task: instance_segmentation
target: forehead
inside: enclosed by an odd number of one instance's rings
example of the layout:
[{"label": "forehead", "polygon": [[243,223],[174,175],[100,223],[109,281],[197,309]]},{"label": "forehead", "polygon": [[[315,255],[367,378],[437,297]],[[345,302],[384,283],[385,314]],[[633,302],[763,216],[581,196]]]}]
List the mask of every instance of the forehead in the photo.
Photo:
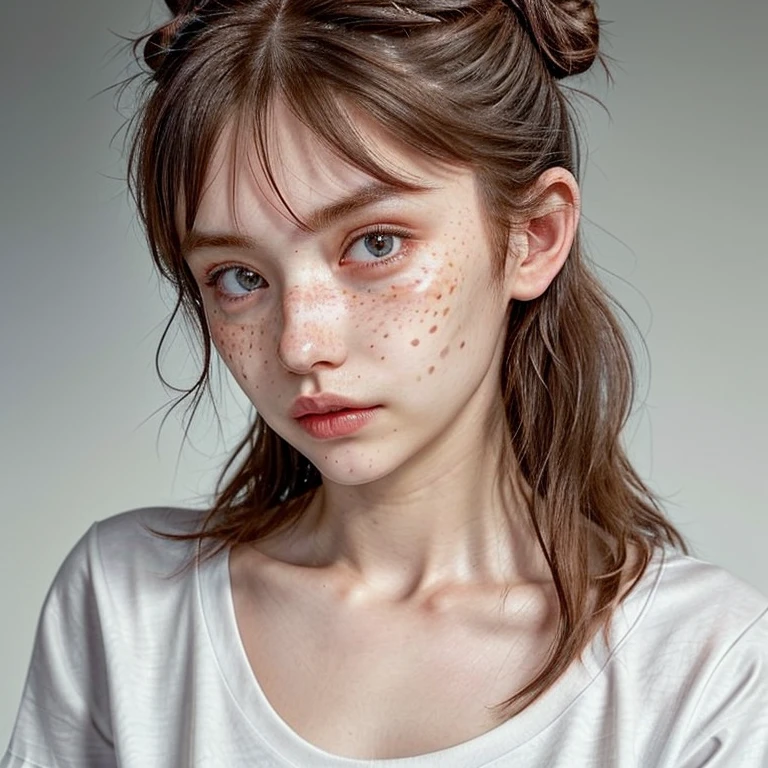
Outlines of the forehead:
[{"label": "forehead", "polygon": [[[269,167],[268,172],[257,150],[255,136],[237,130],[233,122],[227,125],[216,145],[207,171],[204,191],[195,219],[195,229],[241,231],[258,224],[260,229],[286,231],[300,227],[299,221],[306,221],[312,212],[370,186],[375,179],[335,153],[320,140],[311,129],[298,119],[284,103],[277,100],[267,119],[265,152]],[[440,190],[461,171],[440,164],[425,155],[396,142],[372,121],[361,118],[354,123],[358,135],[380,167],[408,184]]]}]

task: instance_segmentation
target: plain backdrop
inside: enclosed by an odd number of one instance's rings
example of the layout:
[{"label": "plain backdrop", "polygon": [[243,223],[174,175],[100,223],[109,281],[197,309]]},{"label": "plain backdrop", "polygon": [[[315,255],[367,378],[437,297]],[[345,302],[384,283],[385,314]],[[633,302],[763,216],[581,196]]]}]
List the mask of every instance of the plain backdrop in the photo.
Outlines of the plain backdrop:
[{"label": "plain backdrop", "polygon": [[[0,393],[0,468],[3,494],[0,512],[0,750],[9,736],[23,684],[41,603],[60,562],[91,522],[133,507],[162,504],[201,505],[242,417],[242,401],[223,388],[223,431],[219,433],[211,408],[204,409],[183,451],[179,417],[171,416],[158,437],[162,409],[170,397],[156,381],[153,354],[168,312],[126,193],[120,142],[111,140],[123,121],[107,88],[130,72],[130,59],[119,37],[143,30],[163,12],[145,0],[38,0],[9,4],[3,15],[0,96],[0,307],[2,326]],[[584,234],[603,278],[637,323],[633,339],[640,353],[644,337],[650,356],[640,356],[638,404],[626,436],[631,455],[699,556],[724,566],[768,594],[766,445],[768,232],[768,93],[766,89],[768,4],[763,0],[603,0],[607,51],[614,59],[612,88],[597,74],[578,83],[602,99],[608,111],[584,101],[582,109],[585,139]],[[165,372],[176,383],[189,382],[196,369],[182,334],[165,357]]]}]

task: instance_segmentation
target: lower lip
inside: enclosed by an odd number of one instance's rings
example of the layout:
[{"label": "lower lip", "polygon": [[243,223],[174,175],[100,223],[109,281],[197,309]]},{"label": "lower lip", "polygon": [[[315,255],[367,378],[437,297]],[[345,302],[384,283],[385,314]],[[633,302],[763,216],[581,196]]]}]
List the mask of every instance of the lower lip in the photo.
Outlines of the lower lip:
[{"label": "lower lip", "polygon": [[370,422],[375,416],[378,406],[365,409],[352,409],[321,414],[310,414],[296,419],[301,427],[314,438],[321,439],[329,439],[343,437],[353,434]]}]

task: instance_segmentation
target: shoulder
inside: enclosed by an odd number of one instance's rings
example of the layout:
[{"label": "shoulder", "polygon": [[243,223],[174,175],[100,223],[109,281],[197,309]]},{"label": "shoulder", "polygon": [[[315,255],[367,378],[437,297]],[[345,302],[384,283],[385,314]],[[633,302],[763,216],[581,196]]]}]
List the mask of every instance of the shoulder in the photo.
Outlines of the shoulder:
[{"label": "shoulder", "polygon": [[[202,522],[206,513],[187,509],[151,508],[128,511],[94,523],[73,546],[59,568],[43,604],[17,722],[11,744],[15,752],[40,765],[58,764],[52,753],[66,765],[110,765],[114,764],[113,731],[133,709],[133,698],[142,696],[142,712],[152,712],[150,700],[153,680],[157,689],[167,693],[168,647],[194,625],[195,603],[194,578],[169,579],[195,554],[196,542],[164,539],[151,532],[193,533]],[[112,721],[116,711],[122,712],[122,718]]]},{"label": "shoulder", "polygon": [[655,620],[665,629],[666,643],[681,650],[685,648],[688,656],[694,659],[707,659],[710,674],[719,673],[719,667],[736,662],[745,669],[748,657],[762,667],[763,691],[768,693],[768,597],[746,582],[721,567],[690,556],[667,552],[658,569],[657,583],[649,607],[650,628]]},{"label": "shoulder", "polygon": [[[667,549],[657,552],[641,580],[617,611],[614,624],[616,631],[603,668],[625,700],[624,705],[633,712],[642,701],[642,716],[653,722],[654,740],[663,735],[665,750],[678,756],[673,764],[701,765],[693,759],[719,746],[726,760],[712,765],[765,765],[759,761],[768,757],[768,597],[721,567]],[[736,761],[738,754],[755,756],[755,760]]]},{"label": "shoulder", "polygon": [[642,636],[651,633],[662,634],[668,641],[679,640],[689,642],[700,641],[710,645],[714,637],[725,647],[753,626],[762,627],[765,623],[768,606],[768,598],[753,587],[720,566],[666,548],[656,553],[632,597],[637,629]]},{"label": "shoulder", "polygon": [[91,538],[102,559],[111,563],[133,563],[139,567],[156,564],[166,566],[171,563],[183,561],[193,553],[195,545],[193,541],[180,541],[164,537],[159,534],[190,534],[198,530],[205,517],[206,511],[184,508],[150,507],[131,510],[97,521],[85,535]]},{"label": "shoulder", "polygon": [[[706,658],[710,665],[723,655],[747,646],[752,638],[768,639],[768,599],[756,589],[721,567],[670,549],[663,549],[656,552],[642,577],[618,610],[614,651],[626,655],[634,653],[661,661],[666,659],[677,665],[679,656],[690,662],[702,662]],[[768,641],[761,650],[768,655]]]},{"label": "shoulder", "polygon": [[197,541],[177,541],[159,537],[154,531],[169,533],[193,533],[203,521],[205,513],[197,510],[165,508],[143,508],[122,513],[93,523],[72,548],[53,579],[41,611],[36,642],[36,665],[45,667],[59,664],[61,655],[79,657],[77,663],[70,658],[67,664],[82,667],[92,663],[85,658],[93,659],[125,656],[128,649],[133,657],[148,654],[157,647],[195,613],[197,585],[194,568],[184,568],[188,564],[194,565]]},{"label": "shoulder", "polygon": [[116,596],[118,591],[131,591],[135,595],[138,589],[151,589],[153,584],[165,583],[195,557],[196,542],[175,540],[162,537],[158,533],[182,534],[197,531],[205,516],[205,511],[180,508],[159,507],[134,509],[94,522],[75,544],[62,563],[52,583],[47,601],[58,599],[70,603],[95,597]]},{"label": "shoulder", "polygon": [[130,510],[94,522],[77,543],[70,554],[80,555],[97,553],[113,562],[150,559],[159,557],[164,560],[186,556],[191,543],[165,538],[158,533],[185,534],[196,532],[205,518],[205,511],[185,508],[165,507],[148,507]]}]

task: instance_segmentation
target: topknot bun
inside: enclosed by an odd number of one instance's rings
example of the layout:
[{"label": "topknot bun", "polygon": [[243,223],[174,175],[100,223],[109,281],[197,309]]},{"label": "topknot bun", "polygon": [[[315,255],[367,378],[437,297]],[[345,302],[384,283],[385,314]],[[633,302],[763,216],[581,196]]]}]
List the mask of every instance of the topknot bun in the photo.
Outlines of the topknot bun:
[{"label": "topknot bun", "polygon": [[167,6],[173,15],[172,19],[154,30],[145,40],[143,51],[143,59],[149,68],[157,72],[163,64],[169,52],[177,45],[184,34],[188,33],[199,20],[197,13],[204,4],[198,0],[165,0]]},{"label": "topknot bun", "polygon": [[164,0],[172,15],[179,15],[191,11],[195,3],[187,0]]},{"label": "topknot bun", "polygon": [[518,12],[522,22],[537,44],[550,72],[555,78],[560,79],[585,72],[592,66],[599,54],[600,29],[596,3],[592,0],[504,0]]}]

